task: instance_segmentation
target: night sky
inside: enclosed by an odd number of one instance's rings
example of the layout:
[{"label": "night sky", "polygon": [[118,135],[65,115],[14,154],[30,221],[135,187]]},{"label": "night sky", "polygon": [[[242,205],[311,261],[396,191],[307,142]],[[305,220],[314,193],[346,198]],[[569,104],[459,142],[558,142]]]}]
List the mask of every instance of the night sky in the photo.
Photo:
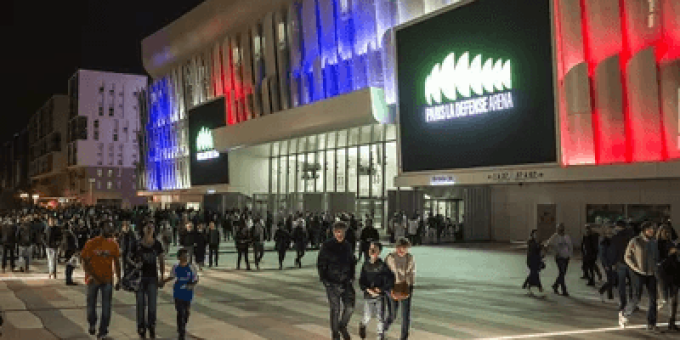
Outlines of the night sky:
[{"label": "night sky", "polygon": [[0,42],[3,47],[0,53],[0,76],[3,81],[0,97],[3,117],[0,127],[0,143],[9,140],[12,135],[26,126],[29,118],[54,94],[67,94],[68,79],[79,69],[89,69],[139,74],[146,74],[141,62],[141,40],[160,29],[204,1],[202,0],[86,0],[46,1],[4,0],[0,15]]}]

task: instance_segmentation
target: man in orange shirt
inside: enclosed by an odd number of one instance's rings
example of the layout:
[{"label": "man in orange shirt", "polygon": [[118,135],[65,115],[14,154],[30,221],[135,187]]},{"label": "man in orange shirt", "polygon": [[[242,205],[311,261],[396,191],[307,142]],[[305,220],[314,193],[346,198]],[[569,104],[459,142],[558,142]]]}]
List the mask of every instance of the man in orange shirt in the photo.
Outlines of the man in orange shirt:
[{"label": "man in orange shirt", "polygon": [[109,222],[102,222],[100,227],[101,229],[101,235],[90,240],[86,243],[82,251],[81,256],[83,267],[86,274],[85,278],[87,286],[87,314],[90,335],[94,335],[97,321],[96,305],[98,292],[101,291],[102,299],[102,307],[101,320],[99,328],[98,339],[107,339],[108,329],[111,316],[111,309],[114,267],[117,280],[115,286],[116,291],[120,289],[121,270],[120,259],[120,251],[117,243],[113,238],[113,225]]}]

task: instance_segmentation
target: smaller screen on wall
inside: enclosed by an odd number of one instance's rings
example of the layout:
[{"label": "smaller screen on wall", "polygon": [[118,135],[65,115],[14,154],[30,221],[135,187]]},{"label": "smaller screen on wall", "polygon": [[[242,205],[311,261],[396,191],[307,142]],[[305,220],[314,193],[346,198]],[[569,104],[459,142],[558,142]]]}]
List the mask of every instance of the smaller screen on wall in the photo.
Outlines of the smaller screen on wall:
[{"label": "smaller screen on wall", "polygon": [[206,185],[225,184],[229,184],[229,178],[228,155],[217,151],[214,145],[213,130],[226,125],[225,120],[225,101],[223,96],[210,102],[205,103],[190,110],[189,113],[189,137],[191,186]]},{"label": "smaller screen on wall", "polygon": [[407,172],[544,163],[555,163],[557,159],[550,0],[476,0],[415,23],[398,28],[396,34],[398,93],[402,171]]}]

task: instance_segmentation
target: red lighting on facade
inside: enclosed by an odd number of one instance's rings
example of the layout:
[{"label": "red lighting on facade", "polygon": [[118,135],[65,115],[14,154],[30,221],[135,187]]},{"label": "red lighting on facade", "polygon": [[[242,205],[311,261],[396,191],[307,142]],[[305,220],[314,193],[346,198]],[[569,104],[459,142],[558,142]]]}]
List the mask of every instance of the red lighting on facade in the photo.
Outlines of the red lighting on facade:
[{"label": "red lighting on facade", "polygon": [[[680,158],[678,147],[678,132],[677,93],[673,89],[680,88],[680,76],[675,75],[676,69],[680,69],[680,3],[676,0],[582,0],[578,1],[554,0],[557,75],[559,88],[560,128],[563,166],[591,164],[588,145],[593,145],[595,164],[608,164],[630,162],[654,162]],[[569,73],[578,73],[579,63],[587,63],[588,76],[572,75],[581,84],[566,83]],[[575,113],[590,114],[592,125],[574,119]],[[590,95],[590,113],[585,112],[581,104]],[[580,13],[580,18],[573,14]]]}]

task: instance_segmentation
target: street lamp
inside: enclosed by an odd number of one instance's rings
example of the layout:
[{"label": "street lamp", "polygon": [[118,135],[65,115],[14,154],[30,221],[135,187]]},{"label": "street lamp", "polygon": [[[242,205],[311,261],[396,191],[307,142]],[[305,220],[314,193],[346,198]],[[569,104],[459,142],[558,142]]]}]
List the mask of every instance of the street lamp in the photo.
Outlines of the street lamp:
[{"label": "street lamp", "polygon": [[90,197],[90,204],[93,205],[93,191],[92,187],[94,183],[96,180],[94,178],[90,178],[89,180],[90,186],[89,185]]}]

